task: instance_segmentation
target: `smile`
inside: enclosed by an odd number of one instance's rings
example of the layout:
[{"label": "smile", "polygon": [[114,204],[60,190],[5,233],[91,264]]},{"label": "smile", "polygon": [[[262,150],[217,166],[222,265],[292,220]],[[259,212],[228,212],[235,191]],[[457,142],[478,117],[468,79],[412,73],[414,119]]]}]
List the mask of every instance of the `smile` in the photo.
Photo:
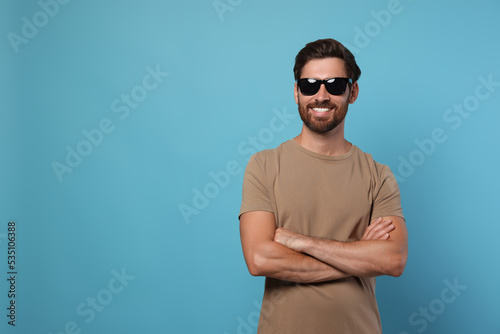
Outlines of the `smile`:
[{"label": "smile", "polygon": [[333,109],[327,108],[313,108],[312,107],[313,111],[318,112],[327,112]]}]

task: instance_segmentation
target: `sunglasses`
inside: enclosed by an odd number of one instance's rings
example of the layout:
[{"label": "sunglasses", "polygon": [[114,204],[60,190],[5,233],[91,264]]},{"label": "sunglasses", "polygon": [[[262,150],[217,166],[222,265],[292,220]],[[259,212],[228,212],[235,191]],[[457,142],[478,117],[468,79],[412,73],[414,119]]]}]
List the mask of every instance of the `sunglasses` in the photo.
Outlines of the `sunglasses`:
[{"label": "sunglasses", "polygon": [[331,78],[324,80],[320,80],[312,78],[303,78],[297,80],[297,84],[299,88],[303,95],[309,96],[314,95],[318,92],[322,84],[324,84],[326,89],[330,95],[342,95],[345,91],[348,83],[352,84],[352,79],[348,78],[343,78],[339,77],[337,78]]}]

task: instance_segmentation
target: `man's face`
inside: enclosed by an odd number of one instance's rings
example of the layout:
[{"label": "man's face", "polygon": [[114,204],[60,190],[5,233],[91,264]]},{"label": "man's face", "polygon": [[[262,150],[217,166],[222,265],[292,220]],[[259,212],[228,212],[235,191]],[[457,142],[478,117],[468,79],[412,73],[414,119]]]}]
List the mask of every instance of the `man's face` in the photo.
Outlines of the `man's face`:
[{"label": "man's face", "polygon": [[[352,103],[356,100],[358,91],[357,82],[350,86],[348,83],[345,92],[341,95],[330,95],[323,84],[315,95],[309,96],[303,95],[295,83],[295,99],[298,106],[300,116],[305,125],[312,131],[318,133],[326,133],[336,128],[339,124],[343,124],[348,108],[348,104]],[[314,59],[306,63],[302,70],[301,78],[312,78],[322,80],[337,77],[347,77],[343,60],[339,58],[323,58],[321,59]]]}]

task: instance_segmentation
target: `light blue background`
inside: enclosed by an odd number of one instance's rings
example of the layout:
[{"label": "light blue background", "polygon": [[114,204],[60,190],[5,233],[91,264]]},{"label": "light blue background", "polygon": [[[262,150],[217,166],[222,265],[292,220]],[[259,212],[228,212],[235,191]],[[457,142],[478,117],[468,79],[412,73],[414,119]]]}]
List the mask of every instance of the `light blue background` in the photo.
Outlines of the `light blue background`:
[{"label": "light blue background", "polygon": [[[496,87],[460,124],[445,119],[447,110],[473,96],[482,76],[500,82],[499,2],[491,0],[468,2],[401,0],[395,13],[381,25],[373,14],[389,8],[394,1],[294,1],[222,0],[231,10],[218,14],[212,1],[73,1],[59,5],[58,12],[16,51],[7,34],[22,34],[23,16],[30,20],[42,10],[38,1],[0,1],[1,166],[0,171],[0,331],[4,333],[59,333],[73,320],[84,333],[255,333],[254,319],[263,291],[263,279],[249,276],[242,257],[237,216],[241,199],[241,184],[250,138],[266,132],[276,112],[296,115],[292,69],[295,55],[307,42],[331,36],[352,47],[361,70],[359,100],[349,108],[345,137],[400,175],[401,159],[418,158],[416,141],[425,141],[439,127],[448,139],[436,146],[400,185],[409,234],[409,261],[401,278],[380,277],[377,281],[377,293],[384,333],[500,333],[499,247],[498,188],[500,87]],[[81,131],[96,129],[102,119],[110,119],[114,128],[71,173],[64,173],[60,183],[52,166],[54,161],[65,164],[67,145],[74,149],[85,138]],[[18,235],[17,327],[7,326],[6,238],[8,220],[17,221]],[[170,73],[122,120],[110,105],[142,83],[149,67]],[[213,181],[209,173],[223,171],[231,160],[241,167],[205,206],[185,220],[178,205],[193,205],[194,193]],[[105,295],[114,269],[135,277],[89,322],[75,310],[89,298]],[[269,149],[298,134],[302,123],[297,116],[268,139],[262,146]],[[466,287],[452,304],[439,303],[445,282],[455,281]],[[430,305],[445,305],[431,321],[419,315],[410,323],[409,316]],[[358,32],[369,30],[364,40]]]}]

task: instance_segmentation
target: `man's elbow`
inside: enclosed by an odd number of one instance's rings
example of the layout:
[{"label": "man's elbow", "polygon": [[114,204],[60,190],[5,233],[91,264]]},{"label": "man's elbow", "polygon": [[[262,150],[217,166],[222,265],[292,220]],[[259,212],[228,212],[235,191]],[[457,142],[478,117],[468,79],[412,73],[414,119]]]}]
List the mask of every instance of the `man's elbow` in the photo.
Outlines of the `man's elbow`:
[{"label": "man's elbow", "polygon": [[258,270],[260,269],[254,266],[250,266],[249,264],[248,268],[248,272],[249,270],[250,275],[255,276],[253,277],[263,276],[260,270]]},{"label": "man's elbow", "polygon": [[254,260],[249,260],[251,261],[247,261],[247,266],[249,273],[253,276],[261,276],[261,272],[259,267],[255,262]]},{"label": "man's elbow", "polygon": [[402,260],[401,262],[397,263],[394,267],[390,275],[394,277],[400,277],[403,273],[405,268],[405,264]]},{"label": "man's elbow", "polygon": [[402,252],[399,254],[395,255],[391,262],[390,268],[388,273],[387,274],[394,277],[400,277],[403,273],[406,266],[407,258],[407,254],[406,252]]},{"label": "man's elbow", "polygon": [[255,253],[249,255],[246,261],[249,272],[252,276],[266,276],[266,267],[267,259],[266,259],[260,254],[255,252]]}]

